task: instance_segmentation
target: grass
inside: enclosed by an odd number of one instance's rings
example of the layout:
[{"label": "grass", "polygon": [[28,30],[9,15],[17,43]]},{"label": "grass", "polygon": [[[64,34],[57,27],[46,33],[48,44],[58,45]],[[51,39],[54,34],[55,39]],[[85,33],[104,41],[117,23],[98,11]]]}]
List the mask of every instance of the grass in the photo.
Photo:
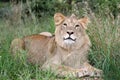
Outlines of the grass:
[{"label": "grass", "polygon": [[2,8],[10,5],[7,1],[6,3],[4,2],[0,2],[0,8]]},{"label": "grass", "polygon": [[105,79],[108,80],[119,80],[120,78],[120,71],[119,73],[120,67],[120,63],[119,58],[120,60],[120,53],[119,55],[120,51],[120,28],[119,23],[120,25],[120,21],[119,19],[113,20],[112,20],[109,18],[104,18],[104,16],[101,20],[95,19],[91,25],[90,30],[89,28],[89,33],[92,43],[92,49],[90,53],[91,54],[90,57],[91,62],[94,62],[91,64],[95,64],[95,66],[100,68],[104,71]]},{"label": "grass", "polygon": [[[0,20],[0,80],[30,80],[34,79],[39,80],[55,80],[56,78],[56,77],[52,72],[48,71],[40,71],[38,65],[33,65],[26,62],[26,58],[23,56],[20,57],[20,60],[13,59],[10,54],[10,52],[9,50],[11,41],[15,38],[20,38],[24,36],[33,34],[37,34],[43,31],[48,31],[54,33],[54,25],[53,18],[51,17],[46,17],[48,18],[43,18],[42,20],[34,22],[35,21],[30,20],[26,21],[26,24],[21,23],[19,24],[11,25],[5,20]],[[120,78],[120,25],[120,20],[119,18],[114,20],[112,20],[109,18],[101,17],[103,18],[95,18],[95,19],[90,22],[92,22],[89,26],[87,32],[90,37],[92,45],[89,57],[91,64],[98,68],[102,69],[104,72],[104,79],[107,80],[119,80]],[[70,78],[66,78],[63,80],[70,80]],[[23,54],[26,52],[22,52]],[[76,79],[71,79],[74,80]]]},{"label": "grass", "polygon": [[[26,60],[24,56],[20,57],[20,60],[13,59],[10,54],[10,51],[9,51],[11,40],[17,37],[21,37],[32,34],[37,34],[44,30],[45,28],[48,31],[52,30],[51,26],[55,25],[53,24],[54,25],[50,24],[53,23],[53,20],[49,20],[49,18],[47,21],[43,21],[43,23],[41,23],[34,25],[34,23],[29,23],[22,25],[24,24],[16,25],[12,25],[14,26],[6,24],[5,22],[1,20],[0,23],[0,80],[30,80],[36,78],[38,80],[49,80],[47,79],[51,78],[55,76],[49,71],[43,72],[45,71],[40,71],[38,66],[36,65],[32,65],[26,62]],[[46,25],[49,24],[48,26]],[[52,22],[49,22],[50,21]],[[24,52],[23,53],[24,55]]]}]

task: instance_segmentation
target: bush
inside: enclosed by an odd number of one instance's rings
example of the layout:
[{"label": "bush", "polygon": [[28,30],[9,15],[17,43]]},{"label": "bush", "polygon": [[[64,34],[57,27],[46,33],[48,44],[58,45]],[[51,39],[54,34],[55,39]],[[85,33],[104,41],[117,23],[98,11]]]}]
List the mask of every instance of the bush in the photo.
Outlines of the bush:
[{"label": "bush", "polygon": [[[83,5],[84,6],[83,2],[86,2],[82,0],[64,0],[66,1],[62,0],[57,1],[55,0],[31,0],[30,3],[32,4],[30,4],[32,12],[36,14],[35,15],[39,17],[43,15],[52,15],[56,12],[61,12],[65,14],[72,13],[76,13],[78,10],[79,14],[84,14],[84,10],[82,10]],[[86,0],[87,4],[88,2],[89,7],[94,13],[107,16],[107,15],[111,15],[115,17],[115,19],[120,12],[120,0]],[[77,6],[75,8],[75,5],[79,5]],[[79,4],[80,3],[82,4]],[[76,8],[78,9],[75,9]]]},{"label": "bush", "polygon": [[112,14],[116,19],[117,16],[120,12],[120,0],[88,0],[88,2],[93,12],[98,13],[104,15],[109,15]]},{"label": "bush", "polygon": [[49,0],[34,0],[33,2],[33,0],[29,3],[32,3],[30,4],[32,12],[36,14],[35,15],[39,17],[43,15],[52,15],[56,12],[60,12],[64,13],[68,12],[67,13],[71,11],[71,5],[69,5],[66,1],[62,1],[62,0],[61,1]]},{"label": "bush", "polygon": [[54,7],[54,5],[55,1],[53,0],[33,0],[29,3],[32,3],[30,5],[33,13],[35,13],[38,17],[44,14],[48,14],[48,12],[51,14],[53,14],[55,10]]}]

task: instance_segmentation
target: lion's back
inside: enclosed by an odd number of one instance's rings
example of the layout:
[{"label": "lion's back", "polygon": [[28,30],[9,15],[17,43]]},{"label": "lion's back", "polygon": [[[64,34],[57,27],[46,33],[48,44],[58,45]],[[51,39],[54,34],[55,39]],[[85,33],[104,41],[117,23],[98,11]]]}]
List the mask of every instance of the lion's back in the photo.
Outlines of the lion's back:
[{"label": "lion's back", "polygon": [[46,36],[42,35],[30,35],[32,36],[27,36],[24,38],[23,38],[25,46],[25,50],[27,50],[28,54],[27,52],[28,56],[28,61],[34,63],[38,63],[42,64],[47,60],[48,52],[49,52],[48,49],[48,45],[51,38],[51,37]]}]

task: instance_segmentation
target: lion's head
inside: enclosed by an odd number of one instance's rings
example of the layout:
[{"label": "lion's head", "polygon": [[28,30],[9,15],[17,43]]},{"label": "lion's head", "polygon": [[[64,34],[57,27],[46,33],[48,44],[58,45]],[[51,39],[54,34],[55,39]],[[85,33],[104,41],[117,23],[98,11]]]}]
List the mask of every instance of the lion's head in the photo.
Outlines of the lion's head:
[{"label": "lion's head", "polygon": [[88,18],[84,17],[86,18],[77,19],[77,17],[73,14],[69,17],[65,17],[64,15],[60,13],[56,13],[54,16],[55,26],[56,26],[55,35],[55,39],[58,45],[66,49],[75,49],[75,48],[77,49],[81,47],[86,42],[90,43],[89,39],[85,31],[87,28],[86,26],[89,21]]}]

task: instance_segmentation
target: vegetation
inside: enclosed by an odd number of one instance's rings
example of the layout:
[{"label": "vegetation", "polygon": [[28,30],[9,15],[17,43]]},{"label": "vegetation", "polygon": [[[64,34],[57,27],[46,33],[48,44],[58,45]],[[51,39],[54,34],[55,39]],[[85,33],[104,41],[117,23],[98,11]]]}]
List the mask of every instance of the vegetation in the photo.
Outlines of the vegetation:
[{"label": "vegetation", "polygon": [[[120,27],[120,16],[119,11],[120,1],[118,0],[87,0],[87,3],[82,0],[69,0],[72,2],[68,2],[68,0],[62,1],[62,0],[57,1],[51,0],[53,1],[47,0],[46,1],[40,0],[30,0],[36,3],[33,5],[31,5],[31,2],[25,2],[19,5],[15,6],[11,5],[10,7],[7,2],[7,8],[9,7],[8,12],[6,12],[10,14],[5,18],[4,17],[0,17],[0,74],[0,80],[30,80],[34,79],[39,80],[54,80],[57,78],[53,72],[49,71],[43,71],[39,69],[38,65],[36,65],[30,64],[26,62],[26,58],[25,56],[26,52],[24,51],[23,50],[17,58],[18,59],[13,59],[13,58],[10,53],[10,45],[11,41],[15,38],[21,38],[21,37],[33,34],[37,34],[43,31],[48,31],[52,33],[54,33],[54,27],[53,14],[58,11],[66,14],[67,15],[72,14],[70,13],[74,12],[80,17],[85,15],[89,17],[91,21],[91,22],[88,26],[87,33],[89,34],[91,41],[92,45],[89,57],[90,63],[96,67],[102,69],[104,72],[104,79],[107,80],[119,80],[120,78]],[[4,4],[3,2],[0,6],[0,12],[3,7],[5,8]],[[71,5],[79,6],[81,8],[75,7],[71,7]],[[17,14],[14,10],[17,9],[15,8],[19,9]],[[71,79],[69,77],[64,79],[65,80],[69,80]],[[39,12],[40,14],[39,18],[38,19]],[[70,80],[75,80],[74,78]],[[35,6],[37,6],[38,5],[37,9]],[[114,8],[113,4],[114,5],[116,6]],[[2,12],[4,12],[4,10],[2,10]],[[2,13],[1,12],[0,16],[1,16]],[[45,4],[42,3],[46,2],[45,3]],[[83,3],[78,3],[81,2]],[[60,5],[62,6],[57,6]],[[105,10],[107,9],[108,11]],[[27,11],[29,12],[24,12]]]}]

